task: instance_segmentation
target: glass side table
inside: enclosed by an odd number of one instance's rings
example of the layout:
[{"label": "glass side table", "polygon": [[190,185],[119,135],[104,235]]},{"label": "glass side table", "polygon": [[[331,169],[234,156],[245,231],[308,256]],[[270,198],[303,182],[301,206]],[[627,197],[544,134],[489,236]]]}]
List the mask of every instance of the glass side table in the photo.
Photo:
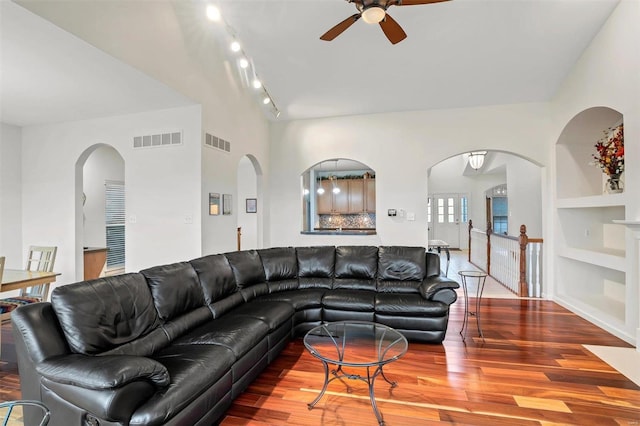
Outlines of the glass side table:
[{"label": "glass side table", "polygon": [[[464,296],[464,313],[463,324],[460,333],[464,342],[469,323],[468,316],[475,316],[476,318],[478,332],[484,342],[484,337],[481,326],[480,311],[482,295],[487,275],[485,272],[479,271],[458,271],[461,279]],[[476,296],[475,301],[476,303],[475,312],[469,312],[467,279],[477,279]]]}]

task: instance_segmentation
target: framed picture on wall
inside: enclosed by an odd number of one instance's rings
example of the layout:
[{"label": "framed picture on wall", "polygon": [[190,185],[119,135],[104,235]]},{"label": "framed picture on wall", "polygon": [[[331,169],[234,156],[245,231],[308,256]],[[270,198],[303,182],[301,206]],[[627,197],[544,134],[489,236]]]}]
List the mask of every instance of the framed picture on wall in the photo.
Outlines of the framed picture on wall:
[{"label": "framed picture on wall", "polygon": [[246,213],[257,213],[257,199],[255,198],[247,198],[246,201]]},{"label": "framed picture on wall", "polygon": [[219,215],[220,213],[220,194],[218,193],[209,193],[209,215]]},{"label": "framed picture on wall", "polygon": [[232,213],[232,195],[230,194],[223,194],[223,204],[222,202],[223,208],[223,215],[231,215]]}]

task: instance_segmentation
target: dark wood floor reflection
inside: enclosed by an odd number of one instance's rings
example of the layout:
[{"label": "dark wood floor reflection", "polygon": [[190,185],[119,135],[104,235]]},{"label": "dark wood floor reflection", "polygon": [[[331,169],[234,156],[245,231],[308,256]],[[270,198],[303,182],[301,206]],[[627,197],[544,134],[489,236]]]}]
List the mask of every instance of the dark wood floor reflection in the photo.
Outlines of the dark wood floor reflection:
[{"label": "dark wood floor reflection", "polygon": [[[625,343],[552,302],[535,300],[483,299],[482,322],[485,340],[478,338],[474,317],[465,343],[458,334],[462,321],[462,303],[453,304],[448,334],[443,345],[410,344],[408,354],[385,369],[387,376],[399,384],[392,391],[383,379],[376,383],[376,399],[387,425],[465,424],[470,425],[640,425],[640,387],[622,375],[584,348],[583,344],[630,347]],[[323,398],[312,411],[305,405],[316,397],[323,379],[321,364],[306,351],[299,338],[290,343],[284,351],[234,403],[221,425],[373,425],[377,423],[370,404],[366,384],[355,380],[332,382]],[[19,397],[15,363],[0,363],[1,400]],[[12,350],[7,325],[2,325],[3,359],[7,350]]]}]

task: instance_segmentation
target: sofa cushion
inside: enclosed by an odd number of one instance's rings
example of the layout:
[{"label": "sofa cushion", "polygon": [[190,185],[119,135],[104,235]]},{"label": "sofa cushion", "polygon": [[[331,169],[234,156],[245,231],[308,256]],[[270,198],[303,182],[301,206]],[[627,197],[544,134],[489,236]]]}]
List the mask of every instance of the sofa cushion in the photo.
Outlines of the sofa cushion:
[{"label": "sofa cushion", "polygon": [[97,354],[135,340],[149,333],[159,325],[159,319],[147,283],[142,274],[126,274],[61,286],[54,289],[51,296],[51,303],[71,350],[78,353],[89,354]]},{"label": "sofa cushion", "polygon": [[206,323],[192,330],[174,341],[173,345],[220,345],[226,347],[232,351],[237,359],[244,355],[255,346],[265,339],[269,332],[269,328],[266,323],[256,318],[242,315],[236,315],[232,312],[218,319]]},{"label": "sofa cushion", "polygon": [[225,254],[233,271],[238,287],[245,288],[257,284],[264,283],[266,280],[265,274],[262,262],[258,253],[256,250],[249,250],[247,251],[231,252]]},{"label": "sofa cushion", "polygon": [[285,248],[274,248],[259,250],[258,252],[262,262],[266,279],[269,282],[284,280],[297,279],[298,270],[297,259],[295,249],[291,247]]},{"label": "sofa cushion", "polygon": [[325,293],[322,300],[322,304],[324,308],[328,309],[344,311],[373,312],[374,310],[376,292],[360,290],[333,290]]},{"label": "sofa cushion", "polygon": [[302,247],[296,248],[296,252],[298,263],[298,276],[301,278],[313,277],[314,278],[333,278],[335,267],[335,247],[331,246],[322,246],[320,247]]},{"label": "sofa cushion", "polygon": [[319,289],[311,288],[309,289],[301,289],[293,291],[289,291],[274,293],[257,298],[255,302],[266,301],[280,301],[290,303],[296,311],[304,310],[312,308],[320,308],[322,305],[322,298],[327,289]]},{"label": "sofa cushion", "polygon": [[335,278],[347,278],[374,279],[376,275],[378,263],[378,248],[373,246],[340,246],[336,248],[335,261]]},{"label": "sofa cushion", "polygon": [[375,297],[375,312],[389,316],[397,315],[407,317],[415,316],[428,317],[440,317],[448,315],[449,305],[439,302],[426,300],[419,294],[404,294],[378,293]]},{"label": "sofa cushion", "polygon": [[176,263],[149,268],[141,271],[147,280],[159,317],[164,321],[168,321],[182,314],[204,305],[204,298],[197,274],[189,262],[180,262]]},{"label": "sofa cushion", "polygon": [[283,324],[289,321],[290,322],[294,312],[293,306],[287,302],[277,301],[254,300],[243,305],[233,310],[233,315],[243,315],[259,319],[264,322],[269,326],[269,332],[272,332]]},{"label": "sofa cushion", "polygon": [[155,425],[164,424],[185,408],[200,395],[204,393],[219,381],[223,382],[227,388],[231,389],[231,376],[230,371],[235,359],[234,355],[229,349],[216,345],[172,345],[162,350],[154,356],[155,360],[165,366],[169,373],[171,381],[168,387],[158,392],[138,408],[132,417],[130,424],[141,425]]},{"label": "sofa cushion", "polygon": [[378,273],[377,277],[379,280],[414,281],[422,281],[426,275],[426,250],[422,247],[383,246],[379,247]]},{"label": "sofa cushion", "polygon": [[220,254],[207,256],[189,261],[197,274],[204,294],[206,304],[211,304],[237,291],[237,287],[234,274],[226,256]]}]

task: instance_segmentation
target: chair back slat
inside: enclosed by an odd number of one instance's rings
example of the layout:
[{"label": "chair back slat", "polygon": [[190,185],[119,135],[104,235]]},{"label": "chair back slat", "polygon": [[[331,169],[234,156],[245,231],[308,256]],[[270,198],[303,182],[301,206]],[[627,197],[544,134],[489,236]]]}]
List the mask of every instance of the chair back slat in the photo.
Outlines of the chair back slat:
[{"label": "chair back slat", "polygon": [[53,271],[57,251],[57,247],[35,246],[30,246],[29,249],[26,270],[32,271],[49,272]]}]

